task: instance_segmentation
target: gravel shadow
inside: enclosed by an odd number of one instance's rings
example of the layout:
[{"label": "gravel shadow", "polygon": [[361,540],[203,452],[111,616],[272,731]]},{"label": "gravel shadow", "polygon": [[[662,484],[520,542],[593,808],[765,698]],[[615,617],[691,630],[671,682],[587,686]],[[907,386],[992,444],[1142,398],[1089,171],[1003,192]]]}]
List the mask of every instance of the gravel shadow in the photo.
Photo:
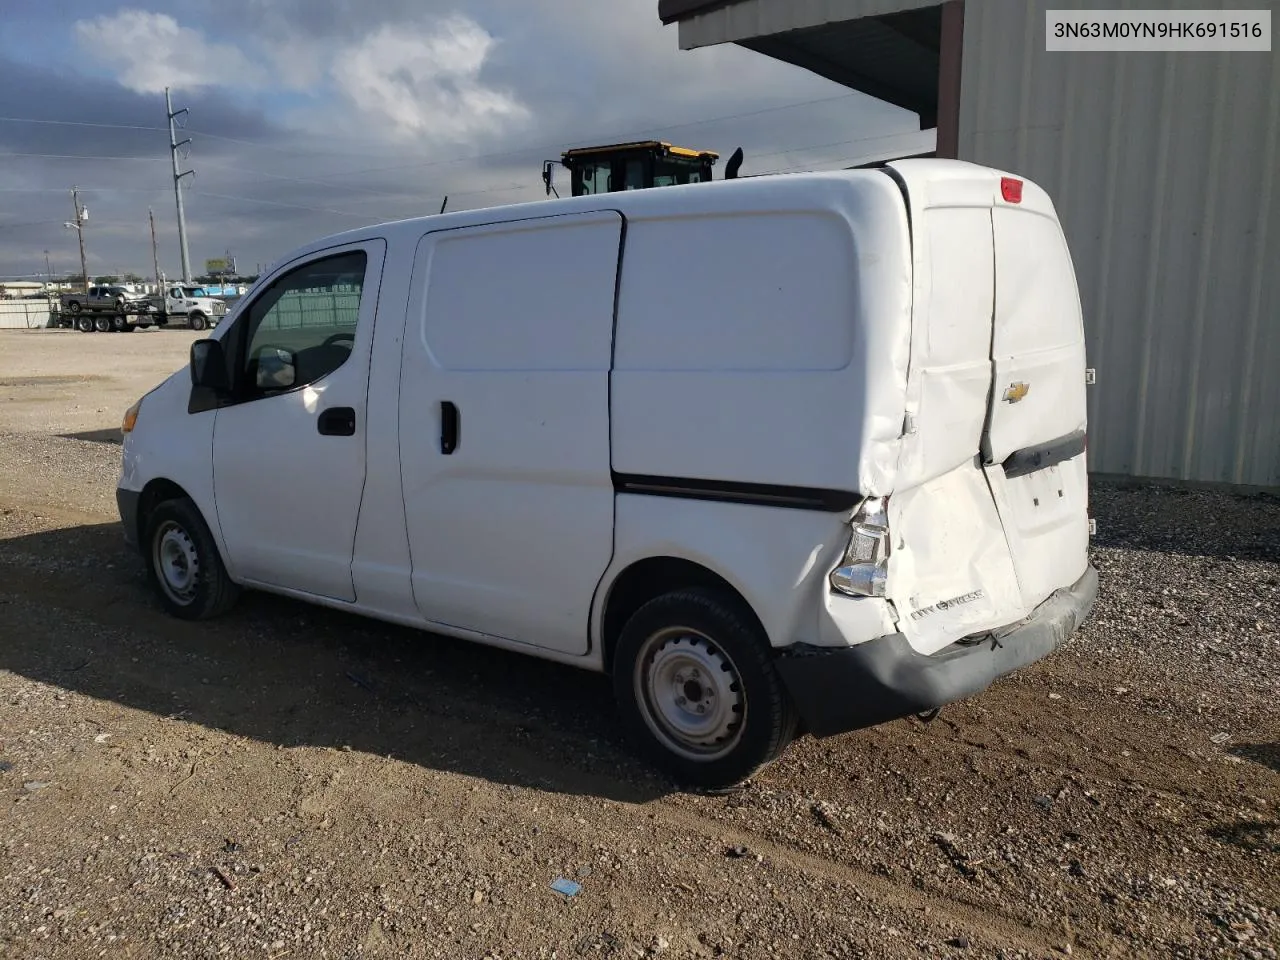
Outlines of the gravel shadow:
[{"label": "gravel shadow", "polygon": [[1280,743],[1260,743],[1258,744],[1242,744],[1231,747],[1226,751],[1233,755],[1269,768],[1274,772],[1280,773]]},{"label": "gravel shadow", "polygon": [[68,439],[122,445],[122,435],[119,428],[94,430],[75,433],[58,434],[61,438]]},{"label": "gravel shadow", "polygon": [[1208,835],[1222,842],[1231,844],[1252,852],[1261,852],[1280,853],[1280,822],[1270,821],[1237,821],[1213,826],[1206,831]]},{"label": "gravel shadow", "polygon": [[1089,495],[1091,515],[1097,519],[1098,529],[1092,547],[1139,550],[1231,561],[1248,560],[1280,562],[1280,497],[1267,493],[1243,494],[1091,478]]},{"label": "gravel shadow", "polygon": [[40,532],[0,542],[0,669],[157,715],[188,721],[284,747],[310,746],[356,750],[505,784],[640,803],[675,789],[636,758],[620,735],[608,678],[575,668],[255,592],[246,593],[228,616],[192,625],[166,615],[153,596],[137,555],[124,545],[118,523]]}]

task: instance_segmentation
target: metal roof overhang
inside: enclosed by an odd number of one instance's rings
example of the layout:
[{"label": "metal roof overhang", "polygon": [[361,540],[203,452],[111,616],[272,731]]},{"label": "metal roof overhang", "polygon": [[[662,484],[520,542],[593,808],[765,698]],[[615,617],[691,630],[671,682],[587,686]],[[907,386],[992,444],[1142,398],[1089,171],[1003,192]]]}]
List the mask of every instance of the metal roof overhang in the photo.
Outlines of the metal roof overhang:
[{"label": "metal roof overhang", "polygon": [[838,83],[919,114],[922,130],[937,126],[942,16],[941,0],[845,0],[844,4],[823,0],[659,0],[659,15],[664,23],[678,22],[680,47],[685,49],[730,42],[810,71]]}]

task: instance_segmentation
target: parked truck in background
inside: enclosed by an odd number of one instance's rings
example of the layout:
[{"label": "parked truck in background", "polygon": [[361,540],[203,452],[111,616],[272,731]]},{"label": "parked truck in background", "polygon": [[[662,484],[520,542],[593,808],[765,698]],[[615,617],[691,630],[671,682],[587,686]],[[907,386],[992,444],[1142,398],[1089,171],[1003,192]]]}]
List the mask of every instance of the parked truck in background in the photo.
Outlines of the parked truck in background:
[{"label": "parked truck in background", "polygon": [[155,320],[157,325],[164,326],[185,320],[193,330],[203,330],[217,323],[227,312],[227,306],[224,300],[209,296],[202,287],[172,284],[165,287],[163,296],[152,298],[149,302],[155,306],[156,313]]},{"label": "parked truck in background", "polygon": [[203,288],[189,285],[171,284],[164,287],[162,294],[150,296],[134,292],[123,286],[90,286],[88,293],[65,294],[60,298],[61,324],[75,327],[82,332],[129,332],[135,329],[154,326],[163,327],[175,323],[188,325],[193,330],[202,331],[216,324],[229,312],[225,300],[207,295]]}]

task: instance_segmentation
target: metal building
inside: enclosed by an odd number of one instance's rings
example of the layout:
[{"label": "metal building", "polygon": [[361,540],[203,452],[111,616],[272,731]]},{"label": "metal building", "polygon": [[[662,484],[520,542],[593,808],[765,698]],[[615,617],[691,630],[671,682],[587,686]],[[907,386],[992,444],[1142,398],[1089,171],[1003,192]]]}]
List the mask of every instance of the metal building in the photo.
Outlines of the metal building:
[{"label": "metal building", "polygon": [[[681,49],[731,42],[793,64],[920,114],[922,128],[937,126],[937,153],[1021,173],[1046,188],[1055,200],[1073,253],[1084,307],[1089,361],[1099,374],[1090,394],[1089,466],[1097,473],[1280,488],[1280,57],[1268,52],[1068,53],[1046,51],[1046,10],[1115,9],[1132,5],[1118,0],[659,0],[663,22],[678,22]],[[1156,6],[1174,9],[1231,9],[1219,0],[1164,0]],[[1271,3],[1238,3],[1238,7],[1270,8]]]}]

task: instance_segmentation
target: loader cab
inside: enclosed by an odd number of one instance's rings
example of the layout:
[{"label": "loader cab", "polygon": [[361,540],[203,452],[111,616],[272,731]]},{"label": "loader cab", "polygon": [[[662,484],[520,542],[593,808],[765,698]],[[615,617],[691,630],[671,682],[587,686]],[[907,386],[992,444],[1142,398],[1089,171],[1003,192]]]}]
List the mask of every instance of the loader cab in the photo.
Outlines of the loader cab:
[{"label": "loader cab", "polygon": [[544,161],[543,179],[548,195],[554,191],[552,169],[557,163],[570,171],[572,197],[649,188],[707,182],[712,179],[712,169],[719,155],[715,152],[681,147],[660,141],[643,141],[629,143],[572,149],[563,153],[559,161]]}]

